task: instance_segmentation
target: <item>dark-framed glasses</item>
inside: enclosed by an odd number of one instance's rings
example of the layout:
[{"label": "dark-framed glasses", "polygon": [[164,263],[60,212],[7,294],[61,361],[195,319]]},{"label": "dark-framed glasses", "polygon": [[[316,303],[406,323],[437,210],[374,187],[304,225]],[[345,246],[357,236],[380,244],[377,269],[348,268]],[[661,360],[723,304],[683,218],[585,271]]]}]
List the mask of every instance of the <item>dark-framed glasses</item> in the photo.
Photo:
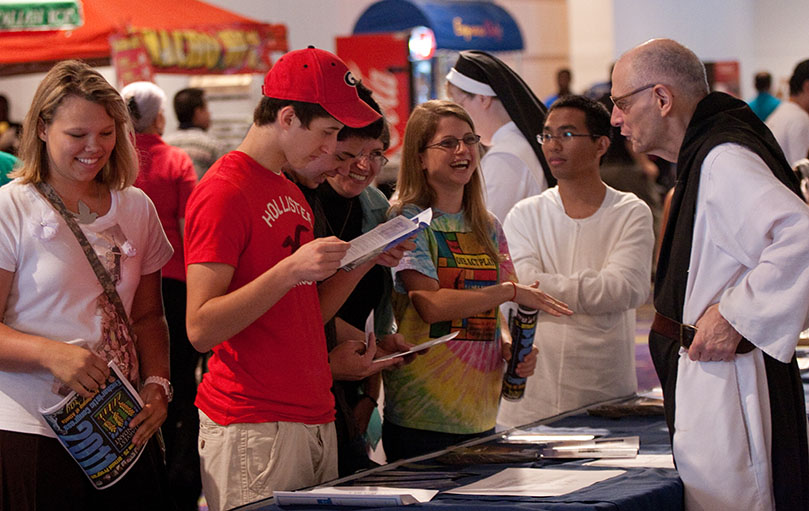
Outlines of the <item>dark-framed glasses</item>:
[{"label": "dark-framed glasses", "polygon": [[650,83],[634,90],[626,94],[619,96],[615,97],[611,95],[610,96],[611,101],[613,102],[614,106],[623,111],[629,106],[626,100],[631,97],[643,91],[651,88],[657,85],[657,83]]},{"label": "dark-framed glasses", "polygon": [[451,151],[456,151],[462,141],[467,147],[475,147],[480,141],[480,136],[476,134],[467,134],[461,138],[451,137],[447,137],[436,143],[425,146],[424,149],[435,148],[439,148]]},{"label": "dark-framed glasses", "polygon": [[578,134],[568,130],[565,130],[556,135],[547,132],[536,135],[537,141],[541,144],[545,144],[549,143],[554,139],[563,144],[577,137],[587,137],[595,139],[599,137],[599,135],[589,134]]}]

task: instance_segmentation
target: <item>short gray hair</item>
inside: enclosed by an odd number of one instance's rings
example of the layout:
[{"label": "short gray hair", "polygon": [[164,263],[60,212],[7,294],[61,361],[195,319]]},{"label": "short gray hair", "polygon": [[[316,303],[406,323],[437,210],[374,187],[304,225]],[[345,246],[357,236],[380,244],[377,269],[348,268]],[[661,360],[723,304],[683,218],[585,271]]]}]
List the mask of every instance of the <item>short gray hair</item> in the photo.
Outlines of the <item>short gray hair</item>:
[{"label": "short gray hair", "polygon": [[142,133],[151,127],[160,112],[164,109],[166,101],[166,96],[162,89],[152,82],[138,81],[129,84],[122,89],[121,94],[129,110],[136,133]]},{"label": "short gray hair", "polygon": [[[681,44],[671,39],[653,39],[636,47],[625,54],[631,56],[632,60],[633,81],[645,81],[654,80],[685,93],[689,97],[697,100],[701,99],[709,93],[709,87],[706,74],[705,66],[695,53]],[[645,85],[638,83],[632,85],[639,86]]]}]

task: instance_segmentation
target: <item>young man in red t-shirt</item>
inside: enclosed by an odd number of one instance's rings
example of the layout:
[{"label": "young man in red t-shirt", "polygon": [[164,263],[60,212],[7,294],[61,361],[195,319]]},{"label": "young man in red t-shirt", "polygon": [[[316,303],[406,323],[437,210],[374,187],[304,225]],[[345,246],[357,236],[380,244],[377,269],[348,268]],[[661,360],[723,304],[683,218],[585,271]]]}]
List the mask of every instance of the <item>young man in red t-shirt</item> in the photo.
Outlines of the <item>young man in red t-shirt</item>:
[{"label": "young man in red t-shirt", "polygon": [[360,127],[377,120],[380,116],[357,97],[354,78],[340,59],[328,52],[310,48],[289,53],[280,58],[264,79],[263,97],[254,115],[254,122],[239,148],[223,157],[210,169],[192,195],[187,206],[185,239],[188,292],[187,322],[189,338],[198,351],[214,350],[208,370],[199,388],[196,403],[200,411],[200,453],[203,488],[210,510],[226,509],[271,496],[273,490],[287,490],[313,485],[338,476],[331,381],[316,284],[336,272],[349,244],[334,237],[313,239],[313,215],[300,190],[281,173],[283,165],[302,168],[322,154],[334,151],[337,134],[343,125]]}]

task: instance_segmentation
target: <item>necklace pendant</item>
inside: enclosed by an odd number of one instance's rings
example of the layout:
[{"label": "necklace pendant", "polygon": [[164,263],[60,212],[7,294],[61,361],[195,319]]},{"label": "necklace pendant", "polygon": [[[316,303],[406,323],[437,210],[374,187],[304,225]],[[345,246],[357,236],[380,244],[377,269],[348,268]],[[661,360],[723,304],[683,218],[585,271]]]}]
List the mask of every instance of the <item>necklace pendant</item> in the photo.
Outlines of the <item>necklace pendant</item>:
[{"label": "necklace pendant", "polygon": [[78,200],[77,203],[79,213],[74,215],[78,223],[83,224],[91,224],[97,219],[98,215],[97,213],[91,211],[89,207],[82,200]]}]

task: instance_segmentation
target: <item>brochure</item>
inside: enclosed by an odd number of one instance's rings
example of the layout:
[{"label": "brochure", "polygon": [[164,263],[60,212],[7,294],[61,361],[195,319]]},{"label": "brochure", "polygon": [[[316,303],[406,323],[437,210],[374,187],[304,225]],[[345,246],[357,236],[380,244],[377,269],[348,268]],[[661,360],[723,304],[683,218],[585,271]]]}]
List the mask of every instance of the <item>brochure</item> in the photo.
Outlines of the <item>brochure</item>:
[{"label": "brochure", "polygon": [[638,436],[632,436],[628,437],[614,437],[610,438],[596,439],[589,441],[556,443],[543,448],[540,452],[542,458],[632,458],[636,457],[638,453],[640,440]]},{"label": "brochure", "polygon": [[536,432],[528,431],[519,429],[515,429],[505,434],[500,442],[509,443],[546,444],[550,444],[563,442],[580,441],[590,441],[595,439],[595,435],[591,434],[562,433]]},{"label": "brochure", "polygon": [[40,411],[60,442],[79,465],[95,487],[101,489],[111,486],[119,480],[139,458],[143,449],[131,443],[136,430],[128,428],[130,421],[142,410],[143,404],[138,394],[114,362],[109,361],[110,375],[105,386],[89,398],[83,398],[74,391],[55,405]]},{"label": "brochure", "polygon": [[362,487],[326,487],[300,491],[276,491],[272,493],[278,506],[291,505],[325,505],[371,507],[377,507],[407,505],[428,502],[437,494],[439,490],[431,490],[407,488],[394,488],[366,486]]},{"label": "brochure", "polygon": [[420,351],[424,350],[436,345],[441,344],[453,339],[459,335],[459,330],[446,335],[417,345],[406,351],[394,353],[375,359],[375,362],[388,360],[394,358],[408,355]]},{"label": "brochure", "polygon": [[400,215],[351,240],[351,245],[346,254],[341,261],[341,268],[348,271],[365,262],[375,257],[386,250],[397,245],[409,237],[414,235],[424,228],[428,227],[432,219],[432,209],[428,208],[410,219]]}]

